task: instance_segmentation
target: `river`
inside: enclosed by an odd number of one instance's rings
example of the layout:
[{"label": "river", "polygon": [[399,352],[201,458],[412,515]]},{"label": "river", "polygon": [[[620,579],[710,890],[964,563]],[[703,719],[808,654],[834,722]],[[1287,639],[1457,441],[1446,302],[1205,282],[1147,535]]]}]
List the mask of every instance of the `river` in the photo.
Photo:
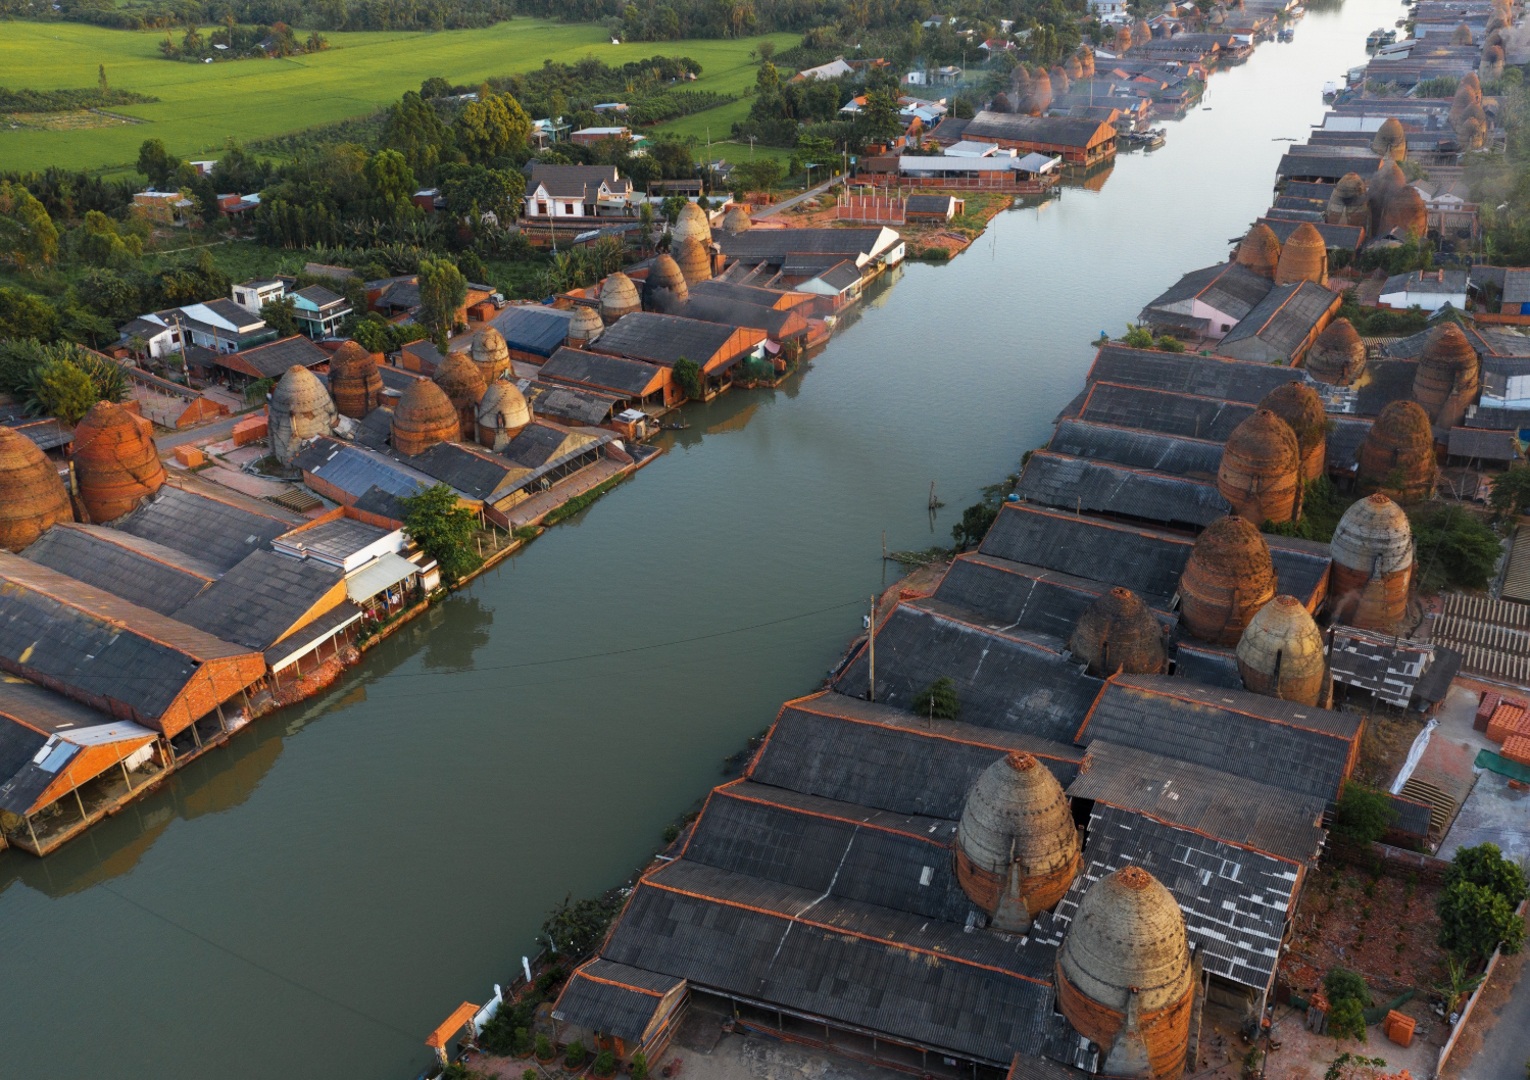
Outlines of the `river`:
[{"label": "river", "polygon": [[[948,265],[909,264],[791,385],[777,392],[737,393],[692,412],[664,458],[374,650],[328,694],[275,716],[171,778],[163,789],[41,862],[12,851],[0,857],[0,1076],[407,1079],[429,1059],[422,1038],[462,999],[479,1000],[520,965],[546,912],[564,895],[592,895],[621,880],[658,845],[661,830],[720,778],[723,759],[770,722],[783,700],[812,690],[858,628],[868,596],[889,580],[879,550],[945,544],[959,512],[1045,438],[1054,415],[1078,390],[1101,328],[1116,332],[1181,272],[1217,261],[1267,204],[1283,137],[1300,137],[1322,116],[1321,85],[1362,60],[1365,33],[1402,13],[1395,0],[1353,0],[1308,12],[1291,44],[1264,43],[1247,64],[1213,76],[1203,107],[1170,126],[1164,149],[1122,157],[1098,193],[1072,187],[1040,208],[1004,213],[972,248]],[[925,507],[931,481],[946,504],[932,524]]]}]

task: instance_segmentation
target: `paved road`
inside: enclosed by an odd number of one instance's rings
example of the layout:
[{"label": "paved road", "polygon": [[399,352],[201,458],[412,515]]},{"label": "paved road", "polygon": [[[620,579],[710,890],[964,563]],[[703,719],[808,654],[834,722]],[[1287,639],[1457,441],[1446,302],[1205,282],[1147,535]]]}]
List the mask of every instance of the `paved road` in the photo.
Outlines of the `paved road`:
[{"label": "paved road", "polygon": [[196,442],[215,442],[230,438],[234,425],[248,417],[248,413],[223,418],[207,424],[164,435],[156,435],[155,441],[162,456],[168,456],[176,446]]},{"label": "paved road", "polygon": [[796,196],[778,203],[760,209],[754,212],[754,217],[767,217],[784,211],[810,198],[814,198],[828,191],[833,187],[843,182],[843,177],[835,177]]},{"label": "paved road", "polygon": [[1530,971],[1522,968],[1522,975],[1511,991],[1509,999],[1483,1038],[1481,1047],[1464,1070],[1464,1075],[1475,1080],[1518,1080],[1526,1076],[1527,1063],[1530,1059],[1530,976]]}]

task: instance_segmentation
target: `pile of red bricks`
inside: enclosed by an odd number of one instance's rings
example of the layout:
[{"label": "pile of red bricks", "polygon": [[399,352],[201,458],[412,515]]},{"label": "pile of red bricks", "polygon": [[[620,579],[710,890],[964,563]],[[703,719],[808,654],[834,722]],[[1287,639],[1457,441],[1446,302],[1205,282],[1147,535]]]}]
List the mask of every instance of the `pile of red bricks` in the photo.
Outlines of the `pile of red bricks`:
[{"label": "pile of red bricks", "polygon": [[1490,741],[1502,744],[1501,755],[1507,759],[1522,764],[1530,765],[1530,703],[1515,698],[1501,698],[1495,694],[1484,695],[1483,705],[1488,705],[1491,698],[1491,711],[1487,718],[1485,732]]}]

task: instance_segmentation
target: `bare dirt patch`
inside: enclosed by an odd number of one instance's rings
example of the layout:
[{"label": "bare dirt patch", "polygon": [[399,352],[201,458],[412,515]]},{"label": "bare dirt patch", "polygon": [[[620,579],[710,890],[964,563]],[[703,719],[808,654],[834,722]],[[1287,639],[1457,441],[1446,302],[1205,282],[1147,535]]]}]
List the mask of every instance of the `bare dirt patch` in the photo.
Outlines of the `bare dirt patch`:
[{"label": "bare dirt patch", "polygon": [[4,123],[11,129],[59,131],[75,131],[138,124],[144,121],[123,115],[91,110],[78,110],[65,112],[9,113],[0,118],[0,123]]}]

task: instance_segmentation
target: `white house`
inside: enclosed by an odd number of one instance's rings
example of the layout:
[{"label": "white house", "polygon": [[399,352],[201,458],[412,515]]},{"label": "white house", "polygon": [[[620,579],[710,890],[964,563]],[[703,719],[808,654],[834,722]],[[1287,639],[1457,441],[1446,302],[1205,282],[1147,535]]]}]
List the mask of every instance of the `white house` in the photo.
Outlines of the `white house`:
[{"label": "white house", "polygon": [[257,314],[266,303],[281,299],[285,294],[285,283],[277,279],[256,279],[232,285],[232,300],[246,310]]},{"label": "white house", "polygon": [[1127,6],[1124,0],[1088,0],[1087,9],[1092,16],[1102,19],[1112,16],[1119,16],[1127,14]]},{"label": "white house", "polygon": [[853,68],[841,57],[837,57],[832,62],[802,70],[792,77],[794,81],[801,80],[827,81],[844,77],[853,73]]},{"label": "white house", "polygon": [[181,327],[171,318],[157,313],[136,318],[119,328],[120,343],[126,346],[136,338],[143,342],[143,346],[150,358],[158,359],[182,351]]},{"label": "white house", "polygon": [[1466,310],[1468,274],[1466,270],[1431,270],[1395,275],[1387,279],[1381,290],[1379,302],[1382,306],[1398,310],[1405,310],[1415,306],[1427,312],[1436,312],[1448,304],[1458,310]]},{"label": "white house", "polygon": [[183,324],[191,344],[222,353],[234,352],[273,340],[277,335],[258,314],[253,313],[230,300],[222,297],[202,303],[187,305],[180,308]]},{"label": "white house", "polygon": [[538,164],[534,166],[526,188],[523,212],[526,217],[575,218],[628,215],[633,204],[633,186],[630,178],[621,176],[615,166],[570,166]]}]

